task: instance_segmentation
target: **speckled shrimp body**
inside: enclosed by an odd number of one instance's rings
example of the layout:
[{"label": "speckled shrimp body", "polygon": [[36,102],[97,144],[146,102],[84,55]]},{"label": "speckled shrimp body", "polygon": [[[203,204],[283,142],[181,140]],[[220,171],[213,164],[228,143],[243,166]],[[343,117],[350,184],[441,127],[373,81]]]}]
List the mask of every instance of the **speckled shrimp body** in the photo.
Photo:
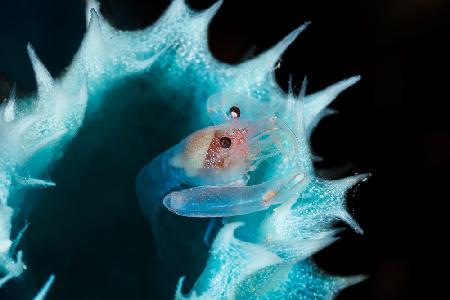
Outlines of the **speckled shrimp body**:
[{"label": "speckled shrimp body", "polygon": [[[152,214],[163,203],[165,207],[176,214],[192,217],[224,217],[247,214],[266,209],[272,205],[278,204],[298,195],[307,185],[308,179],[305,173],[294,164],[285,174],[253,185],[247,185],[252,173],[264,161],[277,156],[282,157],[285,164],[294,161],[297,139],[290,129],[274,116],[249,106],[255,100],[249,99],[243,101],[241,96],[228,94],[226,95],[213,95],[208,101],[208,111],[212,121],[221,124],[205,128],[195,132],[179,143],[157,157],[144,167],[138,176],[136,186],[138,198],[143,209],[150,219]],[[222,103],[227,96],[231,99],[241,99],[239,103]],[[181,186],[187,186],[190,188],[178,190]],[[260,115],[251,115],[250,110]],[[251,120],[252,116],[258,119]]]}]

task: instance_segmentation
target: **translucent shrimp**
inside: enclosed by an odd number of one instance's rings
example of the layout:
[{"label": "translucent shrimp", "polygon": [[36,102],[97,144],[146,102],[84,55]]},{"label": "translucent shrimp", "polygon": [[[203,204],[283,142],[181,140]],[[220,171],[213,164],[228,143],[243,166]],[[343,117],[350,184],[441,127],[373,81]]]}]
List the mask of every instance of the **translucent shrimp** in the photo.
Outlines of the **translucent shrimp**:
[{"label": "translucent shrimp", "polygon": [[[281,203],[297,195],[306,187],[308,180],[307,175],[299,168],[294,166],[291,171],[277,178],[253,185],[246,185],[250,177],[249,173],[255,170],[262,161],[275,156],[288,156],[285,162],[293,160],[295,154],[292,145],[296,140],[292,132],[285,128],[277,118],[272,118],[253,121],[241,121],[236,118],[227,124],[208,127],[193,133],[181,142],[157,157],[143,168],[138,176],[136,189],[141,206],[148,215],[152,213],[161,202],[171,211],[180,215],[192,217],[222,217],[246,214],[266,209],[272,205]],[[178,190],[183,185],[191,188]]]},{"label": "translucent shrimp", "polygon": [[[192,243],[182,246],[173,231],[179,231],[180,221],[174,215],[205,218],[213,217],[203,239],[206,245],[210,245],[211,234],[221,225],[216,218],[247,214],[267,209],[272,206],[299,196],[309,182],[307,175],[298,165],[298,141],[294,133],[269,110],[263,110],[261,104],[252,99],[242,97],[236,94],[218,94],[208,98],[208,114],[215,125],[205,128],[191,134],[179,143],[155,158],[140,171],[136,181],[136,191],[140,205],[152,225],[152,229],[158,252],[158,257],[174,265],[176,258],[184,257],[189,253],[196,253],[199,249],[192,249]],[[277,162],[270,165],[271,160]]]}]

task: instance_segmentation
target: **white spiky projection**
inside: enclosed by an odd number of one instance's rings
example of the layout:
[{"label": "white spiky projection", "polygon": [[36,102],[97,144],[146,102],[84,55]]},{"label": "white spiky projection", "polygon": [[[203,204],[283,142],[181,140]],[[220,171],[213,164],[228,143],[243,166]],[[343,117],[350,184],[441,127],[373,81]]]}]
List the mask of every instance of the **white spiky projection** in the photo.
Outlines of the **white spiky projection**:
[{"label": "white spiky projection", "polygon": [[[230,218],[214,240],[206,267],[188,295],[181,294],[182,279],[175,294],[177,299],[330,299],[344,288],[362,280],[363,276],[339,277],[325,274],[316,267],[310,256],[336,240],[334,225],[337,220],[342,220],[358,232],[363,232],[344,207],[346,190],[367,176],[360,175],[335,181],[324,180],[315,174],[308,146],[310,134],[322,117],[330,112],[325,108],[341,92],[358,81],[359,77],[348,78],[312,95],[285,93],[275,81],[274,66],[284,51],[306,27],[307,23],[292,32],[272,48],[252,59],[235,66],[227,65],[216,60],[208,50],[206,28],[221,4],[221,0],[207,10],[199,12],[193,11],[181,0],[174,0],[158,22],[146,29],[132,32],[120,31],[109,25],[100,15],[98,3],[88,0],[86,12],[87,31],[80,47],[69,67],[58,79],[53,79],[30,45],[28,51],[35,72],[38,89],[36,96],[18,101],[13,92],[0,108],[0,287],[12,278],[18,277],[26,270],[21,251],[15,248],[24,230],[16,230],[19,234],[11,236],[13,222],[19,211],[28,205],[23,199],[33,197],[33,188],[51,188],[55,185],[51,180],[41,177],[45,169],[64,155],[64,149],[76,135],[80,128],[95,119],[107,100],[105,96],[116,84],[126,86],[128,81],[139,76],[145,77],[144,84],[154,95],[169,91],[184,95],[178,99],[166,99],[170,106],[185,108],[187,103],[197,117],[186,121],[185,131],[209,125],[206,113],[206,99],[216,92],[235,92],[284,108],[279,116],[296,133],[302,146],[298,158],[312,181],[298,199],[290,199],[283,205],[263,212],[245,216]],[[55,277],[51,278],[36,299],[43,299]],[[25,224],[24,220],[18,220],[17,224]]]}]

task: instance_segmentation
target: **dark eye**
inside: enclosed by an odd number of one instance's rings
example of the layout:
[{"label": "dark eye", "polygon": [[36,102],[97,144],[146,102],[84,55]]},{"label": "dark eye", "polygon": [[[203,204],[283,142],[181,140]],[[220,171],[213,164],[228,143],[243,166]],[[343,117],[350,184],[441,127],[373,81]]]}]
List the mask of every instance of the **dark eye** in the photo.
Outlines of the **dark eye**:
[{"label": "dark eye", "polygon": [[230,147],[232,142],[230,141],[232,140],[228,137],[221,137],[220,140],[220,146],[223,148],[228,148]]},{"label": "dark eye", "polygon": [[240,111],[239,107],[236,106],[232,106],[229,110],[229,114],[230,112],[231,117],[235,118],[239,118],[240,116]]}]

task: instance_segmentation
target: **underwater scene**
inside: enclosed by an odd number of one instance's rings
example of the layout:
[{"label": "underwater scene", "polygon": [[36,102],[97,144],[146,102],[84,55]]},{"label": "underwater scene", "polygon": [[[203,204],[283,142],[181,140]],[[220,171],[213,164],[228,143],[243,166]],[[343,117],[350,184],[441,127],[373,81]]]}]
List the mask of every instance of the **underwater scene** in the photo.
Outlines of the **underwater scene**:
[{"label": "underwater scene", "polygon": [[446,68],[450,30],[449,3],[439,0],[395,1],[322,1],[146,0],[70,0],[2,1],[0,8],[0,288],[0,299],[392,299],[442,299],[438,289],[429,288],[431,257],[437,258],[433,228],[443,228],[445,210],[432,202],[444,197],[436,186],[443,187],[449,161],[450,139],[442,106],[444,79],[433,67]]}]

